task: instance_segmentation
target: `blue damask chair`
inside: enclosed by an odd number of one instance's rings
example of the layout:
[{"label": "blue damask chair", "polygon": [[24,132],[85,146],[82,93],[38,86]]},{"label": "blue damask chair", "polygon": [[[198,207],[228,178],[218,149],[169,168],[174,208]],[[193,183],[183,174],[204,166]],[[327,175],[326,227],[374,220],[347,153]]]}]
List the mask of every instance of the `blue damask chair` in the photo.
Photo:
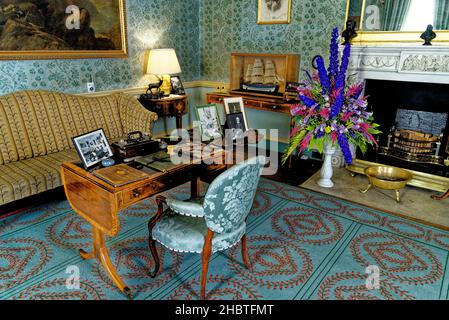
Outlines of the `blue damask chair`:
[{"label": "blue damask chair", "polygon": [[[155,268],[151,276],[155,277],[159,271],[159,260],[156,248],[156,241],[169,249],[179,252],[196,253],[202,253],[201,299],[205,299],[206,280],[208,271],[209,261],[212,253],[225,250],[234,246],[241,241],[242,247],[242,256],[245,267],[251,269],[246,250],[246,219],[252,207],[260,178],[266,159],[260,156],[248,160],[229,169],[214,180],[211,184],[204,198],[181,201],[173,199],[167,199],[161,196],[157,197],[158,211],[156,215],[149,223],[149,246],[155,262]],[[164,204],[168,207],[165,211]]]}]

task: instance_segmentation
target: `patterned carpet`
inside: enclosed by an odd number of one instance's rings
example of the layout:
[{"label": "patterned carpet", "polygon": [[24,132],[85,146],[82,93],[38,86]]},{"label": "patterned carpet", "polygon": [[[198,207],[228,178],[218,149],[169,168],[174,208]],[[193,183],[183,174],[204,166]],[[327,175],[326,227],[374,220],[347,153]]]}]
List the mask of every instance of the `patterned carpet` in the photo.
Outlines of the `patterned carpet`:
[{"label": "patterned carpet", "polygon": [[[316,193],[263,179],[248,224],[248,249],[254,269],[252,274],[243,267],[239,246],[226,252],[212,255],[207,290],[209,299],[438,299],[449,299],[449,233]],[[0,220],[0,299],[126,299],[114,286],[98,263],[81,259],[77,253],[78,248],[89,249],[90,227],[74,213],[65,201],[39,206],[17,215]],[[118,237],[108,241],[111,257],[120,274],[133,291],[136,299],[198,299],[201,263],[199,255],[173,253],[159,247],[161,259],[161,273],[155,280],[146,275],[152,262],[147,246],[147,221],[157,209],[151,200],[122,212],[122,230]],[[81,273],[81,286],[79,290],[66,290],[67,266],[77,266]],[[379,290],[367,290],[366,285],[366,268],[373,264],[381,270]],[[168,193],[182,199],[188,198],[189,186],[185,185]]]}]

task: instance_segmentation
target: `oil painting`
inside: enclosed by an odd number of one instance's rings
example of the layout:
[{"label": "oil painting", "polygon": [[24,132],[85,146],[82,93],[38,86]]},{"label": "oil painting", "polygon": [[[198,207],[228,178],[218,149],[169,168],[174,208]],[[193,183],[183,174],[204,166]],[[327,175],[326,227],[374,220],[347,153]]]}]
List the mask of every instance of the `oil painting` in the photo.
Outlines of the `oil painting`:
[{"label": "oil painting", "polygon": [[126,22],[125,17],[125,7],[124,0],[0,0],[0,59],[7,60],[32,59],[77,58],[118,58],[127,56]]}]

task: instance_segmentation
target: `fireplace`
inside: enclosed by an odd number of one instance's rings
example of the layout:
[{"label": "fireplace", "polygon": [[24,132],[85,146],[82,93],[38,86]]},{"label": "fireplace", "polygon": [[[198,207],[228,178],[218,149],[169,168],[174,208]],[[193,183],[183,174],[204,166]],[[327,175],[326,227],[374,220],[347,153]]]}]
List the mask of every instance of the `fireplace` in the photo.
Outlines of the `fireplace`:
[{"label": "fireplace", "polygon": [[380,124],[382,132],[378,139],[379,147],[366,155],[364,160],[392,165],[413,170],[444,176],[449,176],[449,167],[445,165],[449,150],[449,84],[436,84],[413,82],[406,82],[382,80],[373,80],[367,79],[365,93],[368,97],[370,107],[374,113],[376,122]]}]

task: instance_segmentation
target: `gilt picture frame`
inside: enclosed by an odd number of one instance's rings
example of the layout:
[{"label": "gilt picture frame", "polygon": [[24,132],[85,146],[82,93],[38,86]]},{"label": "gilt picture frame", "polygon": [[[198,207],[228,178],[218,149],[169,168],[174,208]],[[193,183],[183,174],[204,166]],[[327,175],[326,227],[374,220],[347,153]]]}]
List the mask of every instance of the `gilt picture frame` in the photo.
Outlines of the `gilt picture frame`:
[{"label": "gilt picture frame", "polygon": [[0,0],[0,8],[4,17],[0,30],[0,60],[69,59],[110,58],[128,58],[128,51],[125,0],[72,0],[46,1],[31,3],[27,0],[16,0],[13,4],[7,0]]},{"label": "gilt picture frame", "polygon": [[292,0],[258,0],[258,17],[257,24],[290,24],[291,22]]}]

